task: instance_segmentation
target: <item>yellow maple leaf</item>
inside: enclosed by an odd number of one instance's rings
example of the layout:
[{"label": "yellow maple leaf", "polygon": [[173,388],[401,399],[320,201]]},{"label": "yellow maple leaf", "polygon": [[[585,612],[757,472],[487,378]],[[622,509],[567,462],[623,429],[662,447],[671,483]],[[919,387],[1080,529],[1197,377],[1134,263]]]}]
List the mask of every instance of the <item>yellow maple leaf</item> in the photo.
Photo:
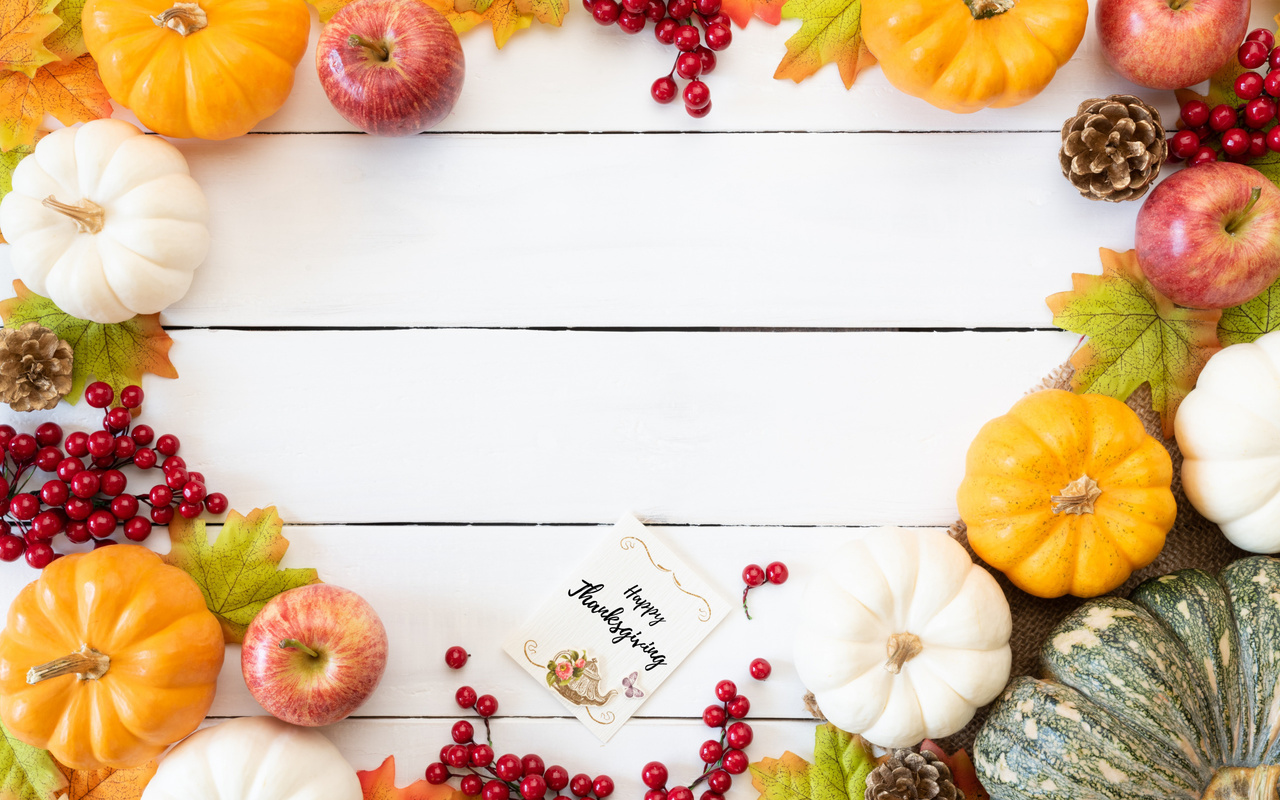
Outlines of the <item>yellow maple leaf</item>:
[{"label": "yellow maple leaf", "polygon": [[804,20],[800,30],[785,42],[787,51],[775,72],[774,79],[790,79],[798,83],[814,74],[821,67],[829,63],[836,63],[846,88],[851,87],[860,71],[875,63],[875,59],[864,43],[861,32],[861,0],[787,0],[781,11],[781,18]]},{"label": "yellow maple leaf", "polygon": [[60,0],[3,0],[0,4],[0,70],[12,70],[31,78],[39,67],[58,60],[58,56],[46,46],[45,39],[61,26],[62,20],[53,12]]},{"label": "yellow maple leaf", "polygon": [[17,71],[0,74],[0,151],[34,143],[38,125],[47,112],[65,126],[111,116],[110,96],[99,78],[96,63],[90,55],[84,55],[72,60],[52,62],[37,69],[33,78]]},{"label": "yellow maple leaf", "polygon": [[75,770],[60,763],[55,762],[58,768],[66,778],[68,786],[61,800],[139,800],[143,790],[154,775],[159,763],[153,760],[140,767],[126,770],[117,770],[106,767],[94,770]]},{"label": "yellow maple leaf", "polygon": [[55,11],[61,22],[59,27],[45,39],[45,43],[60,60],[71,60],[87,53],[87,47],[83,39],[82,13],[86,0],[60,0]]},{"label": "yellow maple leaf", "polygon": [[457,34],[462,34],[483,22],[484,18],[479,14],[471,10],[460,10],[456,8],[453,0],[422,0],[429,6],[443,14],[450,23]]}]

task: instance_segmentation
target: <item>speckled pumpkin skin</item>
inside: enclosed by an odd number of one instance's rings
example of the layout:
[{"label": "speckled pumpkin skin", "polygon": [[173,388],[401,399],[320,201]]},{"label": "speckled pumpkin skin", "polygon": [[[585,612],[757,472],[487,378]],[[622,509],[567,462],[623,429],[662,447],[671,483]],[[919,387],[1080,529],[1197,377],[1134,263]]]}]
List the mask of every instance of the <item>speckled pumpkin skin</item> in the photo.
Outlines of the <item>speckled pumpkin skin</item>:
[{"label": "speckled pumpkin skin", "polygon": [[1047,679],[1016,678],[994,706],[975,743],[975,766],[993,800],[1043,800],[1073,797],[1094,800],[1199,800],[1203,798],[1275,798],[1280,770],[1280,589],[1280,560],[1252,556],[1229,565],[1217,579],[1200,570],[1186,570],[1146,581],[1128,599],[1102,598],[1086,603],[1052,631],[1042,650]]},{"label": "speckled pumpkin skin", "polygon": [[[1007,575],[1022,590],[1041,597],[1101,595],[1121,585],[1133,571],[1150,563],[1160,552],[1177,513],[1171,489],[1172,462],[1164,446],[1146,432],[1137,414],[1120,401],[1101,395],[1077,395],[1063,390],[1048,390],[1025,396],[1005,415],[986,423],[972,443],[967,454],[965,477],[957,493],[958,508],[968,530],[968,540],[978,556]],[[1055,513],[1052,498],[1085,474],[1102,490],[1089,514]]]}]

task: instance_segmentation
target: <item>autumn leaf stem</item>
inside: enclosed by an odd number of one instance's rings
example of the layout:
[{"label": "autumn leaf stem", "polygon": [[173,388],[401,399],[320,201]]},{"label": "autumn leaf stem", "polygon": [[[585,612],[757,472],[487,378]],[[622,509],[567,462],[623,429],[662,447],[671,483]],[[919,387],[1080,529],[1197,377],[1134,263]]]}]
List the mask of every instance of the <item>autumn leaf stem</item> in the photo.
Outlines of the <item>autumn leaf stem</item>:
[{"label": "autumn leaf stem", "polygon": [[383,43],[371,41],[357,34],[351,34],[348,38],[347,42],[349,46],[363,48],[379,61],[385,62],[389,60],[389,50]]},{"label": "autumn leaf stem", "polygon": [[284,639],[279,642],[279,647],[286,649],[292,648],[300,650],[313,658],[319,658],[319,653],[305,644],[295,639]]}]

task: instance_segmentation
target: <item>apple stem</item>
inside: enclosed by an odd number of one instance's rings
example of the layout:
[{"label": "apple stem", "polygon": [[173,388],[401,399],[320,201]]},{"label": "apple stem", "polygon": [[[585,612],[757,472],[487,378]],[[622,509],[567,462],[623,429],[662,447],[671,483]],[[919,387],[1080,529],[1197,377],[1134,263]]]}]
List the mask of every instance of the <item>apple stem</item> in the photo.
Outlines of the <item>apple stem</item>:
[{"label": "apple stem", "polygon": [[1188,0],[1171,0],[1169,3],[1169,8],[1174,11],[1181,10]]},{"label": "apple stem", "polygon": [[384,62],[389,60],[389,50],[385,45],[377,42],[372,42],[357,34],[353,34],[348,37],[348,45],[353,47],[357,46],[365,48],[372,55],[379,60]]},{"label": "apple stem", "polygon": [[1227,225],[1226,229],[1228,233],[1234,234],[1240,225],[1259,199],[1262,191],[1260,185],[1252,188],[1250,199],[1247,204],[1232,222]]},{"label": "apple stem", "polygon": [[286,639],[279,642],[280,648],[297,648],[313,658],[318,658],[320,654],[306,645],[294,639]]}]

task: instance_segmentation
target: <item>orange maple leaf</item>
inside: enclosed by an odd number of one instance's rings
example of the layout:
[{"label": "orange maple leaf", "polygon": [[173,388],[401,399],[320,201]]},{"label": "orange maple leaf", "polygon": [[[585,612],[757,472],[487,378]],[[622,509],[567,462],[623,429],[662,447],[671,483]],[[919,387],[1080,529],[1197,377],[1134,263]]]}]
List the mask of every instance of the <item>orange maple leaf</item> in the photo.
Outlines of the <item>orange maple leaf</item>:
[{"label": "orange maple leaf", "polygon": [[799,31],[786,41],[786,53],[775,71],[774,79],[790,79],[797,83],[809,77],[827,63],[836,63],[846,89],[850,88],[861,71],[875,63],[875,59],[864,43],[861,32],[861,0],[788,0],[780,11],[784,19],[802,19],[803,23]]},{"label": "orange maple leaf", "polygon": [[723,0],[721,10],[729,16],[734,23],[740,27],[745,28],[752,17],[756,17],[770,25],[778,25],[782,17],[782,10],[786,0]]},{"label": "orange maple leaf", "polygon": [[990,800],[990,796],[978,779],[975,768],[967,751],[960,749],[949,755],[936,743],[931,740],[925,739],[920,746],[921,752],[928,751],[933,752],[944,763],[950,768],[954,785],[964,793],[965,800]]},{"label": "orange maple leaf", "polygon": [[140,767],[126,770],[115,770],[108,767],[95,770],[75,770],[60,763],[55,762],[58,768],[67,779],[68,786],[63,800],[139,800],[144,789],[156,772],[159,763],[153,760]]},{"label": "orange maple leaf", "polygon": [[65,126],[110,116],[112,112],[109,95],[99,78],[96,63],[90,55],[84,55],[72,60],[55,62],[39,67],[32,79],[19,72],[10,72],[0,75],[0,150],[7,151],[19,146],[33,144],[39,124],[45,114],[50,114]]},{"label": "orange maple leaf", "polygon": [[46,46],[45,39],[62,25],[62,21],[53,11],[60,0],[6,0],[0,3],[0,70],[14,70],[31,78],[40,66],[58,60],[58,56]]},{"label": "orange maple leaf", "polygon": [[357,772],[361,786],[364,800],[470,800],[467,796],[448,784],[432,785],[424,779],[420,779],[404,787],[395,787],[395,771],[394,756],[388,756],[380,766],[374,770]]}]

